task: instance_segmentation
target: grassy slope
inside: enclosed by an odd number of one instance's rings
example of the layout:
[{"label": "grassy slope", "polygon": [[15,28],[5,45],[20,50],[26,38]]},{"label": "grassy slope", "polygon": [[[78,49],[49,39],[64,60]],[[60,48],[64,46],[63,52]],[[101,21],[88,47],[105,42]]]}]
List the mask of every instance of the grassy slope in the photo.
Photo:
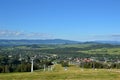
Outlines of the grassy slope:
[{"label": "grassy slope", "polygon": [[81,71],[83,70],[74,66],[69,67],[67,71],[64,71],[64,67],[63,69],[60,65],[56,65],[55,69],[53,70],[55,71],[45,71],[47,72],[39,71],[31,73],[25,72],[27,73],[4,73],[0,74],[0,80],[119,80],[120,78],[119,72],[116,72],[116,70],[109,71],[104,69],[105,70],[96,70],[88,69],[84,69],[84,71]]}]

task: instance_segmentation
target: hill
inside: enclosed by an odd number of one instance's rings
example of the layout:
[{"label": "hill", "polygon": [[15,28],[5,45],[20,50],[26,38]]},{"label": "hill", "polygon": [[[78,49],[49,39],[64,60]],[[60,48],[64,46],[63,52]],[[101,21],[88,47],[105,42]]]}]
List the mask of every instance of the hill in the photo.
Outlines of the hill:
[{"label": "hill", "polygon": [[96,42],[106,44],[111,44],[116,45],[120,45],[120,41],[93,41]]},{"label": "hill", "polygon": [[58,39],[49,39],[45,40],[0,40],[0,45],[25,45],[38,44],[67,44],[80,43],[77,41],[66,40]]},{"label": "hill", "polygon": [[88,41],[84,42],[76,41],[69,40],[59,39],[53,39],[39,40],[29,40],[25,39],[17,40],[10,40],[4,39],[0,39],[0,46],[4,46],[13,45],[26,45],[39,44],[75,44],[79,43],[82,44],[80,43],[87,44],[109,44],[116,45],[120,45],[120,41]]},{"label": "hill", "polygon": [[84,70],[75,66],[71,66],[67,68],[69,69],[66,71],[65,72],[64,68],[59,65],[56,65],[53,71],[41,71],[43,70],[33,72],[33,73],[28,72],[20,73],[4,73],[0,74],[0,80],[118,80],[120,79],[119,70],[116,70],[112,69],[114,70],[100,69],[96,70],[90,69],[84,69]]}]

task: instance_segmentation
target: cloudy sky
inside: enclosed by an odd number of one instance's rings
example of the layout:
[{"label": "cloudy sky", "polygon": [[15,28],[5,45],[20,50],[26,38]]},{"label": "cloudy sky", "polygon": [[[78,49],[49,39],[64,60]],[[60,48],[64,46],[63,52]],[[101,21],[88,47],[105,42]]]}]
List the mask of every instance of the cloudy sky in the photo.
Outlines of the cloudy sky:
[{"label": "cloudy sky", "polygon": [[0,39],[57,39],[66,39],[79,41],[108,40],[115,40],[120,41],[120,0],[0,0]]}]

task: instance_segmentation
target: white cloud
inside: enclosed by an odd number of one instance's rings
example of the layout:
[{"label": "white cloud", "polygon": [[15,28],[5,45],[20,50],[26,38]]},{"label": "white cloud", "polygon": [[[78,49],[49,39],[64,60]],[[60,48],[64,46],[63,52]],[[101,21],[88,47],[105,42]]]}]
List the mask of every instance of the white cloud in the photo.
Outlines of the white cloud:
[{"label": "white cloud", "polygon": [[5,38],[10,39],[48,39],[54,37],[52,35],[44,33],[39,33],[29,32],[31,33],[17,31],[4,30],[0,30],[0,39],[7,39]]},{"label": "white cloud", "polygon": [[4,30],[0,30],[0,36],[17,36],[26,35],[21,32],[15,31]]},{"label": "white cloud", "polygon": [[115,34],[110,36],[115,37],[120,38],[120,34]]},{"label": "white cloud", "polygon": [[54,36],[44,33],[36,33],[33,32],[26,34],[27,35],[25,36],[30,38],[31,37],[35,39],[36,38],[40,38],[45,39],[52,38]]},{"label": "white cloud", "polygon": [[[54,38],[53,35],[45,33],[32,32],[18,31],[4,30],[0,30],[0,39],[53,39]],[[75,39],[74,37],[73,39],[74,36],[69,37],[70,41],[72,38],[73,40],[88,41],[103,40],[109,40],[120,41],[120,34],[112,34],[108,35],[95,35],[81,36],[82,37],[77,36],[75,37],[79,37]],[[60,37],[63,39],[68,39],[66,38]],[[55,36],[58,37],[60,36]]]},{"label": "white cloud", "polygon": [[120,41],[120,34],[112,34],[108,35],[96,35],[92,37],[93,39],[100,40],[109,40]]},{"label": "white cloud", "polygon": [[110,34],[108,35],[86,35],[73,38],[76,40],[83,41],[100,41],[98,40],[103,41],[120,41],[120,34]]}]

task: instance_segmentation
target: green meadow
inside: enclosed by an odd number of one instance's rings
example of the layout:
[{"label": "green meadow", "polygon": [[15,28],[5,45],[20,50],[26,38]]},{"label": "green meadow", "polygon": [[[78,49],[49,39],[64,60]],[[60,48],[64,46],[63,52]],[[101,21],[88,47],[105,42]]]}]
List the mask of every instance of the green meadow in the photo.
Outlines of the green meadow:
[{"label": "green meadow", "polygon": [[68,67],[68,70],[65,71],[63,67],[60,66],[62,65],[56,65],[53,71],[44,71],[40,70],[32,72],[33,73],[29,72],[13,73],[1,73],[0,76],[0,80],[119,80],[120,78],[120,70],[114,69],[108,70],[110,69],[94,69],[96,70],[92,69],[82,69],[78,67],[73,65],[73,66]]}]

